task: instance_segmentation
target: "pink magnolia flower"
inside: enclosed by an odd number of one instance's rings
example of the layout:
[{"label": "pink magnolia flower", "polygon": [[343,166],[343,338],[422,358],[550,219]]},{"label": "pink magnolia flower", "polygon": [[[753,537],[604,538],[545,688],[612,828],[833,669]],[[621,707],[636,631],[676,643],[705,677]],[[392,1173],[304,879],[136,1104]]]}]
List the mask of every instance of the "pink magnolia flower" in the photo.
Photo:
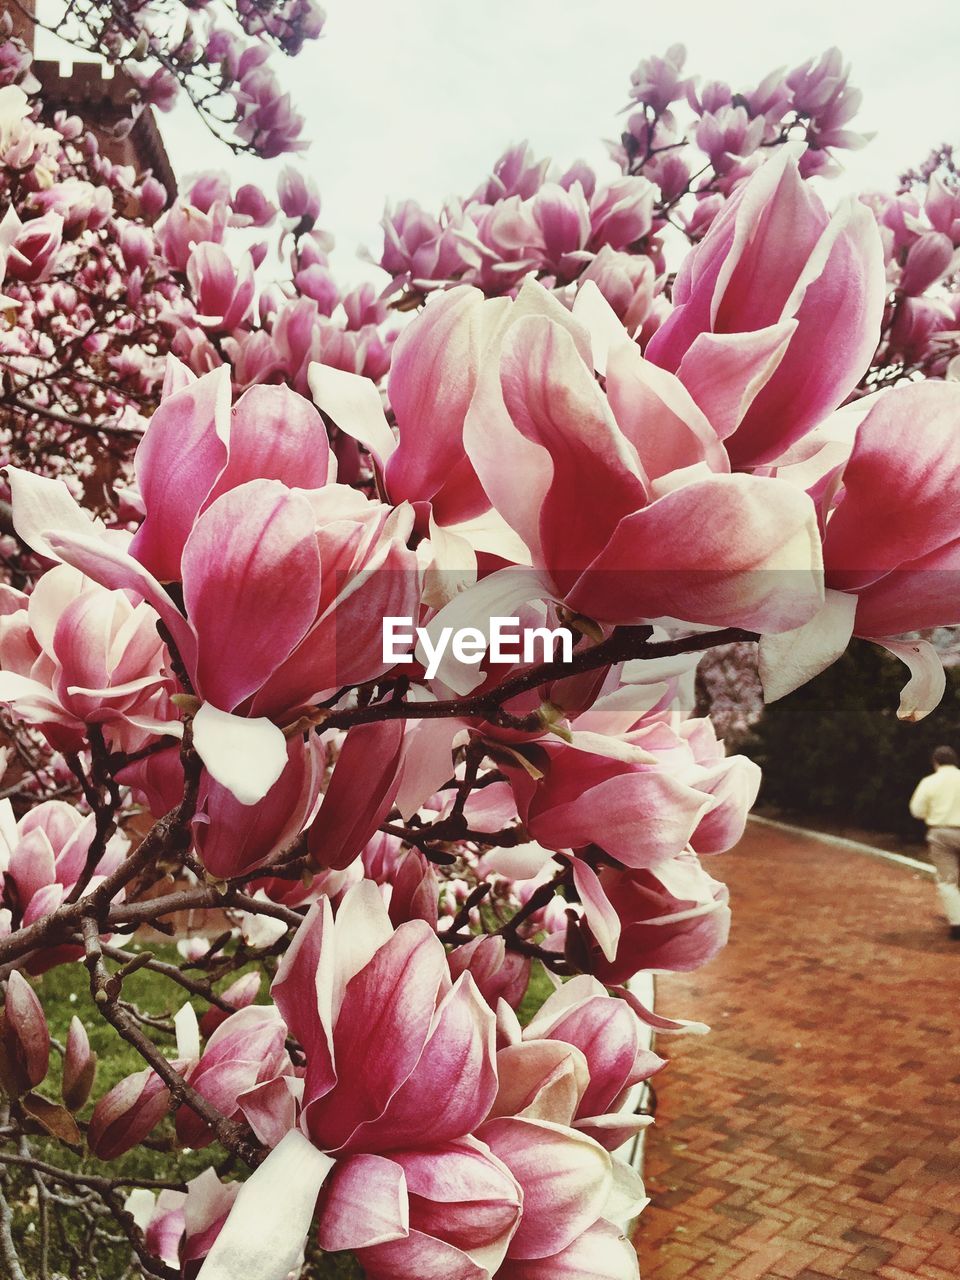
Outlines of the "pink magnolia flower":
[{"label": "pink magnolia flower", "polygon": [[940,657],[928,642],[901,638],[905,633],[957,622],[957,588],[960,583],[960,503],[957,425],[960,420],[960,387],[950,382],[931,381],[900,386],[879,396],[857,428],[849,458],[833,468],[815,487],[825,528],[824,551],[827,597],[821,613],[794,636],[764,637],[761,646],[761,673],[767,700],[779,697],[835,661],[846,647],[851,634],[879,641],[907,664],[912,676],[901,697],[900,718],[919,719],[938,704],[946,687]]},{"label": "pink magnolia flower", "polygon": [[722,437],[735,467],[748,468],[774,459],[835,409],[854,388],[876,349],[885,293],[879,239],[874,222],[862,205],[850,202],[831,218],[798,173],[797,160],[786,148],[765,164],[729,202],[700,245],[684,261],[673,290],[674,310],[647,345],[646,358],[678,375]]},{"label": "pink magnolia flower", "polygon": [[707,154],[714,169],[719,174],[725,173],[741,159],[754,154],[764,138],[766,123],[761,115],[752,119],[743,106],[724,105],[715,108],[702,116],[695,130],[695,138],[698,146]]},{"label": "pink magnolia flower", "polygon": [[[547,739],[526,751],[543,776],[535,781],[525,770],[508,770],[524,826],[541,845],[565,852],[573,849],[572,878],[590,928],[609,963],[614,963],[627,923],[607,894],[604,867],[669,874],[677,857],[690,850],[719,854],[740,840],[759,785],[759,768],[745,757],[727,757],[708,720],[676,721],[674,680],[643,691],[624,688],[601,698],[588,710],[572,720],[571,745],[553,744]],[[640,692],[648,704],[640,715],[636,709]],[[561,946],[567,923],[563,921],[559,933]]]},{"label": "pink magnolia flower", "polygon": [[221,244],[230,215],[227,205],[219,201],[214,203],[208,211],[201,211],[182,198],[177,199],[159,222],[156,229],[160,249],[170,266],[180,271],[185,271],[194,247],[203,243]]},{"label": "pink magnolia flower", "polygon": [[465,266],[461,244],[453,232],[462,219],[462,211],[452,208],[446,211],[442,222],[425,211],[414,201],[404,201],[392,210],[387,210],[381,223],[384,234],[384,246],[379,265],[396,278],[408,277],[415,283],[458,278]]},{"label": "pink magnolia flower", "polygon": [[238,138],[252,147],[259,156],[269,159],[287,152],[304,150],[308,144],[302,136],[303,118],[293,107],[290,94],[282,92],[278,80],[268,66],[258,65],[241,74],[238,85],[231,91],[236,100],[238,113],[241,118],[236,130]]},{"label": "pink magnolia flower", "polygon": [[513,1174],[523,1191],[523,1212],[519,1227],[510,1242],[504,1264],[496,1274],[500,1280],[522,1280],[571,1275],[569,1267],[571,1250],[583,1257],[590,1247],[612,1236],[618,1241],[616,1269],[609,1271],[609,1244],[601,1250],[601,1263],[614,1280],[639,1280],[637,1255],[608,1217],[631,1217],[645,1202],[641,1183],[622,1165],[617,1186],[614,1159],[594,1139],[569,1127],[545,1120],[525,1117],[504,1117],[490,1119],[479,1131],[483,1140]]},{"label": "pink magnolia flower", "polygon": [[108,590],[65,565],[43,574],[30,596],[20,596],[7,588],[9,612],[0,617],[0,699],[13,707],[17,715],[41,728],[54,749],[75,752],[85,743],[91,724],[100,726],[113,749],[136,749],[153,733],[180,732],[168,700],[174,684],[166,668],[167,654],[156,629],[157,615],[147,603],[133,604],[123,590]]},{"label": "pink magnolia flower", "polygon": [[[15,908],[18,920],[27,925],[57,909],[83,874],[96,828],[94,815],[83,816],[73,806],[58,800],[45,801],[36,806],[15,824],[9,799],[0,802],[0,861],[3,865],[4,899]],[[119,866],[128,847],[129,841],[119,832],[112,838],[94,870],[88,891]]]},{"label": "pink magnolia flower", "polygon": [[[270,1006],[251,1005],[227,1017],[211,1034],[198,1061],[184,1072],[188,1082],[222,1114],[230,1118],[243,1116],[252,1121],[254,1129],[258,1129],[257,1116],[259,1096],[294,1073],[286,1047],[286,1028],[276,1009]],[[209,1145],[214,1135],[191,1107],[183,1105],[176,1112],[177,1139],[184,1145],[197,1149]]]},{"label": "pink magnolia flower", "polygon": [[954,246],[960,245],[960,194],[955,188],[948,186],[940,174],[934,174],[930,181],[924,203],[924,211],[932,227],[937,231],[949,237]]},{"label": "pink magnolia flower", "polygon": [[590,203],[590,237],[588,247],[595,251],[606,245],[616,250],[622,250],[646,236],[651,229],[655,188],[646,178],[626,176],[615,180],[605,187],[598,189]]},{"label": "pink magnolia flower", "polygon": [[900,283],[903,292],[909,296],[919,296],[948,273],[952,268],[955,257],[955,248],[950,236],[938,231],[929,231],[921,234],[915,239],[907,252]]},{"label": "pink magnolia flower", "polygon": [[62,1093],[64,1103],[70,1111],[79,1111],[87,1101],[93,1086],[97,1063],[97,1056],[91,1049],[86,1029],[80,1019],[74,1016],[70,1023],[63,1062]]},{"label": "pink magnolia flower", "polygon": [[[347,892],[335,919],[325,899],[313,907],[282,962],[272,993],[290,1029],[304,1047],[308,1061],[301,1127],[321,1149],[343,1155],[355,1152],[387,1152],[407,1146],[435,1145],[470,1134],[486,1113],[497,1087],[492,1054],[493,1016],[466,973],[451,987],[443,946],[423,921],[412,921],[393,930],[376,887],[364,882]],[[320,973],[333,1002],[315,986]],[[380,1034],[370,1032],[375,1008]],[[351,1066],[342,1076],[336,1068],[340,1061]],[[428,1096],[432,1100],[428,1112],[420,1105]]]},{"label": "pink magnolia flower", "polygon": [[[287,1030],[275,1007],[251,1005],[231,1015],[214,1030],[201,1053],[197,1019],[190,1005],[181,1009],[175,1020],[177,1029],[177,1056],[171,1065],[224,1116],[248,1121],[261,1140],[275,1144],[291,1126],[295,1107],[287,1082],[293,1077],[293,1067],[285,1046]],[[142,1141],[167,1114],[171,1105],[171,1092],[151,1068],[121,1080],[95,1105],[87,1138],[92,1151],[102,1159],[114,1159]],[[176,1110],[177,1135],[180,1142],[198,1149],[214,1140],[203,1119],[185,1103]],[[289,1116],[285,1116],[282,1098],[286,1098]]]},{"label": "pink magnolia flower", "polygon": [[489,178],[473,193],[472,201],[490,205],[511,196],[518,196],[522,199],[528,199],[536,194],[545,180],[550,160],[537,160],[527,142],[523,141],[508,148],[498,159]]},{"label": "pink magnolia flower", "polygon": [[[196,814],[191,824],[194,849],[212,876],[225,879],[250,872],[292,847],[314,814],[322,786],[325,749],[315,735],[304,741],[303,734],[293,734],[285,742],[286,761],[271,789],[255,807],[242,803],[231,790],[206,772],[201,779]],[[178,748],[153,754],[118,771],[117,780],[134,788],[143,797],[155,819],[173,810],[183,795],[184,779]]]},{"label": "pink magnolia flower", "polygon": [[647,1047],[642,1025],[634,1012],[624,1001],[612,997],[595,978],[581,974],[563,985],[547,999],[525,1028],[500,1015],[511,1039],[498,1053],[499,1092],[491,1114],[525,1116],[570,1125],[612,1152],[649,1123],[649,1117],[620,1112],[632,1088],[662,1068],[664,1061]]},{"label": "pink magnolia flower", "polygon": [[496,1010],[501,999],[512,1008],[517,1008],[526,992],[530,977],[531,961],[527,957],[507,951],[504,939],[498,936],[482,935],[472,941],[449,952],[448,963],[452,977],[456,978],[464,972],[470,972],[480,992],[492,1009]]},{"label": "pink magnolia flower", "polygon": [[63,220],[57,213],[48,213],[23,223],[7,252],[6,269],[9,276],[27,283],[36,283],[49,277],[56,266],[63,236]]},{"label": "pink magnolia flower", "polygon": [[198,323],[208,329],[229,331],[241,325],[249,313],[255,291],[254,268],[249,254],[244,254],[235,262],[220,245],[205,241],[194,248],[187,264],[187,276],[194,294]]},{"label": "pink magnolia flower", "polygon": [[[467,609],[500,592],[496,613],[539,590],[596,620],[625,623],[668,615],[694,622],[784,630],[793,616],[805,621],[818,606],[820,554],[811,505],[767,478],[725,475],[726,459],[710,426],[676,379],[651,368],[615,320],[605,359],[606,395],[593,376],[593,355],[587,333],[534,287],[526,285],[496,343],[489,345],[464,425],[464,450],[492,506],[523,541],[538,574],[493,575],[448,608]],[[578,293],[578,306],[589,295],[587,285]]]},{"label": "pink magnolia flower", "polygon": [[591,214],[582,188],[579,183],[573,183],[569,190],[553,182],[542,185],[531,201],[531,213],[542,238],[543,264],[563,279],[578,275],[585,257],[584,250],[591,232]]},{"label": "pink magnolia flower", "polygon": [[243,184],[237,190],[232,202],[233,216],[232,220],[234,225],[266,228],[272,224],[277,214],[276,206],[269,200],[259,186],[252,184]]},{"label": "pink magnolia flower", "polygon": [[92,1153],[102,1160],[114,1159],[130,1150],[146,1137],[168,1113],[171,1100],[169,1090],[150,1067],[135,1074],[125,1077],[98,1101],[92,1113],[87,1131],[87,1142]]},{"label": "pink magnolia flower", "polygon": [[186,193],[186,200],[194,207],[207,214],[216,202],[230,203],[231,184],[229,175],[223,171],[213,171],[201,175],[194,180]]},{"label": "pink magnolia flower", "polygon": [[[138,449],[137,466],[147,515],[128,552],[102,537],[59,484],[11,471],[18,528],[44,554],[71,561],[110,586],[136,592],[157,610],[173,637],[203,705],[194,720],[195,743],[212,776],[247,805],[262,798],[288,765],[287,744],[279,728],[326,691],[374,678],[385,671],[380,620],[384,615],[416,615],[419,596],[415,555],[406,547],[414,517],[409,507],[388,508],[347,487],[331,483],[331,458],[322,419],[312,406],[284,388],[257,387],[244,394],[230,418],[226,374],[219,371],[166,397]],[[181,580],[185,618],[158,580]]]},{"label": "pink magnolia flower", "polygon": [[300,169],[286,164],[281,170],[278,181],[278,197],[281,209],[284,215],[299,222],[306,221],[312,225],[319,216],[321,205],[319,193],[313,180]]},{"label": "pink magnolia flower", "polygon": [[477,290],[463,286],[435,298],[416,321],[404,330],[394,348],[387,392],[400,430],[397,442],[385,421],[378,395],[369,382],[340,377],[326,366],[312,366],[309,382],[315,399],[342,429],[359,439],[372,453],[382,471],[384,486],[392,501],[429,502],[439,523],[449,523],[483,512],[490,504],[465,453],[461,429],[473,396],[482,352],[501,313],[502,302],[487,303]]},{"label": "pink magnolia flower", "polygon": [[705,964],[726,945],[730,921],[727,888],[704,872],[694,853],[683,853],[649,872],[603,868],[598,874],[600,897],[586,900],[584,916],[576,928],[577,941],[583,949],[580,964],[607,986],[622,983],[643,970],[690,970]]},{"label": "pink magnolia flower", "polygon": [[663,57],[653,56],[641,61],[631,75],[631,88],[630,95],[633,100],[647,104],[660,114],[675,101],[683,97],[692,81],[688,78],[683,78],[682,73],[686,58],[686,49],[681,43],[670,46]]},{"label": "pink magnolia flower", "polygon": [[[202,1280],[220,1280],[242,1254],[258,1280],[282,1280],[306,1239],[320,1189],[319,1242],[327,1250],[356,1249],[366,1274],[377,1280],[444,1270],[467,1277],[490,1277],[501,1263],[520,1216],[522,1194],[506,1166],[470,1134],[485,1117],[497,1090],[493,1016],[467,973],[451,986],[443,946],[426,923],[412,920],[393,931],[377,887],[364,881],[345,894],[335,919],[326,898],[312,908],[283,959],[273,987],[274,1000],[307,1056],[299,1130],[288,1134],[246,1184],[206,1264]],[[275,1255],[245,1253],[251,1234],[243,1219],[253,1211],[270,1226]]]},{"label": "pink magnolia flower", "polygon": [[655,271],[652,261],[647,257],[615,251],[606,244],[581,275],[580,282],[593,281],[628,333],[635,334],[652,309],[655,281]]}]

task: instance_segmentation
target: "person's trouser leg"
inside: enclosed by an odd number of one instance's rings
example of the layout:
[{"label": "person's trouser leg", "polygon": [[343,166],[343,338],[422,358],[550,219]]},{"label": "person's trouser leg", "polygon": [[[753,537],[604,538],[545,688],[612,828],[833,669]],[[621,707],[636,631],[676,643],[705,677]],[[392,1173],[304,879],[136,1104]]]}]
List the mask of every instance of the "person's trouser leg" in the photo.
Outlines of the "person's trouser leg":
[{"label": "person's trouser leg", "polygon": [[928,834],[928,845],[931,860],[935,868],[937,889],[949,924],[953,926],[960,926],[960,831],[953,829],[931,828]]}]

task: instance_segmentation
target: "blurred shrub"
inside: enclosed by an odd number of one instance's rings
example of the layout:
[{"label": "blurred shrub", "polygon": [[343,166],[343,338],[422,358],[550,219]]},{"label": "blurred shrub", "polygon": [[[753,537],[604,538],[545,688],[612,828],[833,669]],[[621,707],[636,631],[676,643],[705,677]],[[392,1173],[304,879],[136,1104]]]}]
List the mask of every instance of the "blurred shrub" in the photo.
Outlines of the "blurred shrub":
[{"label": "blurred shrub", "polygon": [[918,779],[930,771],[929,755],[934,747],[943,743],[960,749],[960,667],[947,668],[947,691],[937,711],[918,723],[902,723],[896,716],[900,690],[905,682],[906,668],[875,645],[855,640],[841,660],[814,680],[766,709],[750,740],[740,747],[758,761],[765,772],[759,802],[774,805],[791,815],[822,816],[871,829],[917,836],[923,829],[908,813],[907,804]]}]

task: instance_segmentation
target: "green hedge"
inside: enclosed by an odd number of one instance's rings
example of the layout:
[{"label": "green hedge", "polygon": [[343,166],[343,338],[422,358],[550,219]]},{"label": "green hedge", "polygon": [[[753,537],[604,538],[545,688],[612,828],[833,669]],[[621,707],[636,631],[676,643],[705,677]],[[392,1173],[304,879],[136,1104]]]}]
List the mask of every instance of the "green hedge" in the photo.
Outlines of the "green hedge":
[{"label": "green hedge", "polygon": [[765,770],[760,799],[793,815],[823,816],[874,830],[908,836],[921,835],[923,826],[910,817],[906,805],[919,778],[930,771],[929,758],[933,747],[945,743],[960,751],[960,669],[947,670],[947,691],[938,709],[919,723],[903,723],[896,718],[900,690],[909,675],[905,666],[877,646],[856,640],[842,659],[810,683],[766,709],[751,742],[743,747]]}]

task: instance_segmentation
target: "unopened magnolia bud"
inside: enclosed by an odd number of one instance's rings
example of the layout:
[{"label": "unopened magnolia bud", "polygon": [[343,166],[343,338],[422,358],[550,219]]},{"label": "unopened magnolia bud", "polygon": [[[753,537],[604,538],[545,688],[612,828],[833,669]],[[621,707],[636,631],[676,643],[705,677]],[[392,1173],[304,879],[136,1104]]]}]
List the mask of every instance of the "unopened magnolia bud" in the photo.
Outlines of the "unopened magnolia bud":
[{"label": "unopened magnolia bud", "polygon": [[42,1007],[30,985],[18,972],[14,971],[8,979],[5,1004],[0,1020],[0,1078],[5,1089],[13,1096],[19,1096],[43,1081],[47,1073],[49,1063],[50,1039],[47,1023]]},{"label": "unopened magnolia bud", "polygon": [[71,1111],[78,1111],[87,1100],[91,1091],[95,1075],[97,1059],[96,1054],[91,1050],[86,1030],[78,1017],[74,1016],[70,1024],[63,1066],[62,1096],[65,1104]]},{"label": "unopened magnolia bud", "polygon": [[113,1159],[130,1150],[145,1138],[167,1113],[170,1107],[170,1093],[160,1078],[149,1068],[121,1080],[96,1104],[88,1129],[88,1143],[92,1152],[101,1159]]}]

